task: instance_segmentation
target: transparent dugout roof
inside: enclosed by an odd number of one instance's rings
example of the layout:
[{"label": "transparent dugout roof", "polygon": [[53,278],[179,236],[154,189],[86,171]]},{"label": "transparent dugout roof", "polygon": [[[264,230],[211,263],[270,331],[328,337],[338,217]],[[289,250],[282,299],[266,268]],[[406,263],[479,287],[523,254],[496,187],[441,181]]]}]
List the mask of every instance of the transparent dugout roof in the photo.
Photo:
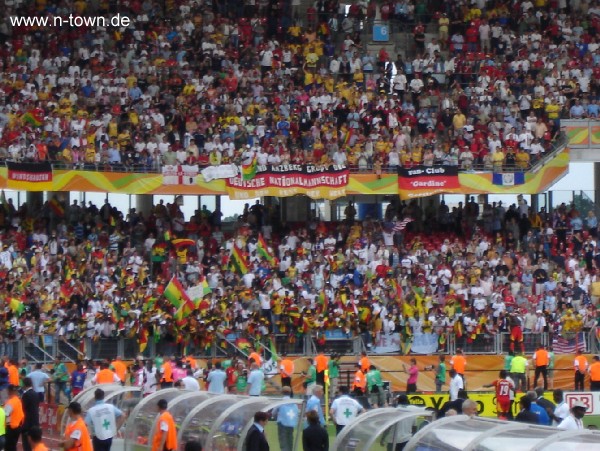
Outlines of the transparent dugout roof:
[{"label": "transparent dugout roof", "polygon": [[332,449],[339,450],[367,450],[374,449],[375,443],[389,445],[394,449],[396,444],[403,442],[403,438],[410,437],[414,431],[432,421],[434,413],[423,408],[415,407],[407,408],[384,408],[372,410],[358,416],[349,424],[344,427],[333,444]]},{"label": "transparent dugout roof", "polygon": [[[303,423],[301,406],[303,401],[299,399],[289,399],[258,397],[247,397],[239,400],[228,408],[215,420],[209,433],[206,442],[203,446],[207,449],[215,451],[229,451],[235,449],[242,451],[247,432],[253,423],[254,414],[259,411],[268,412],[280,406],[290,404],[297,404],[299,413],[295,434]],[[267,426],[267,434],[268,436],[269,425],[273,426],[271,421]]]},{"label": "transparent dugout roof", "polygon": [[586,430],[582,431],[566,431],[551,427],[541,426],[523,423],[509,422],[485,418],[472,418],[462,415],[437,420],[425,427],[414,435],[405,447],[405,451],[452,451],[456,450],[469,451],[532,451],[536,450],[545,451],[568,451],[573,450],[600,451],[600,432]]},{"label": "transparent dugout roof", "polygon": [[172,400],[185,393],[190,394],[194,392],[186,392],[180,389],[172,388],[160,390],[140,400],[131,413],[126,423],[125,436],[125,443],[124,447],[125,451],[143,451],[151,449],[150,436],[158,414],[157,404],[160,399],[165,399],[169,404],[169,408]]},{"label": "transparent dugout roof", "polygon": [[[131,411],[141,398],[142,395],[140,387],[127,386],[123,386],[119,384],[102,384],[90,387],[75,396],[71,401],[80,403],[82,409],[82,413],[84,417],[88,409],[94,405],[95,399],[95,393],[96,389],[101,388],[105,393],[104,401],[114,405],[125,413],[128,417]],[[61,422],[61,430],[64,430],[68,421],[68,412],[65,408]]]}]

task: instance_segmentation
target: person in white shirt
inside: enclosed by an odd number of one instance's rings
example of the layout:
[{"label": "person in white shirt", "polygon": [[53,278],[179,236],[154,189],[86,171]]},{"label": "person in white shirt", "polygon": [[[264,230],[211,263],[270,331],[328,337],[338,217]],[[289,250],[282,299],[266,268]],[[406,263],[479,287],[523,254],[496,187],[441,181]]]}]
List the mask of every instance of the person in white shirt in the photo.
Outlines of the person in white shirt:
[{"label": "person in white shirt", "polygon": [[200,386],[198,381],[194,376],[193,372],[194,373],[192,369],[187,369],[187,373],[185,377],[180,380],[181,384],[181,386],[184,390],[195,391],[200,391]]},{"label": "person in white shirt", "polygon": [[361,413],[364,409],[360,403],[348,395],[348,387],[342,385],[339,390],[341,395],[332,402],[330,409],[330,414],[333,419],[336,426],[336,430],[337,434],[351,421]]},{"label": "person in white shirt", "polygon": [[458,391],[464,389],[464,382],[462,377],[452,368],[449,373],[450,377],[449,391],[450,397],[450,401],[454,401],[454,400],[458,399]]},{"label": "person in white shirt", "polygon": [[553,414],[550,416],[553,421],[553,425],[556,426],[569,416],[569,408],[568,404],[564,400],[564,395],[563,390],[559,389],[555,389],[553,392],[553,399],[556,405]]},{"label": "person in white shirt", "polygon": [[579,401],[575,401],[571,407],[571,414],[558,424],[558,429],[569,430],[583,430],[584,428],[583,422],[582,420],[586,413],[587,407],[583,402]]},{"label": "person in white shirt", "polygon": [[95,404],[87,411],[85,418],[85,422],[92,438],[94,449],[110,450],[113,440],[125,419],[124,413],[114,405],[104,402],[105,392],[99,388],[94,391]]}]

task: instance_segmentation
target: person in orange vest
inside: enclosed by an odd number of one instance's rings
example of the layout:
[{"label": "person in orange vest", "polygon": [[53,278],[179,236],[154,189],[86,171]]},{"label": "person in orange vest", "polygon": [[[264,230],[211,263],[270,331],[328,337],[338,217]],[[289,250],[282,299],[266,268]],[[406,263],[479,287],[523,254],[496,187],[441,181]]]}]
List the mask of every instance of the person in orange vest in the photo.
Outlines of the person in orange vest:
[{"label": "person in orange vest", "polygon": [[586,357],[583,354],[581,350],[577,350],[576,355],[574,362],[575,377],[574,378],[575,387],[574,390],[577,391],[584,391],[584,385],[585,375],[589,368],[589,364]]},{"label": "person in orange vest", "polygon": [[92,380],[92,384],[97,385],[106,384],[121,383],[119,376],[113,371],[109,367],[109,363],[105,361],[101,363],[101,369],[94,376]]},{"label": "person in orange vest", "polygon": [[357,364],[357,371],[355,372],[353,384],[352,389],[356,397],[357,396],[363,396],[366,392],[367,381],[364,372],[362,371],[361,364]]},{"label": "person in orange vest", "polygon": [[71,402],[67,408],[67,412],[70,420],[65,429],[63,441],[58,445],[65,451],[93,451],[92,441],[88,429],[82,416],[82,410],[81,405],[77,402]]},{"label": "person in orange vest", "polygon": [[365,351],[364,350],[361,354],[361,358],[359,360],[358,364],[360,367],[363,373],[366,374],[369,370],[371,366],[371,363]]},{"label": "person in orange vest", "polygon": [[173,375],[173,368],[171,364],[171,360],[169,356],[165,356],[164,361],[161,368],[161,381],[160,379],[161,388],[169,388],[173,387],[174,382]]},{"label": "person in orange vest", "polygon": [[177,438],[177,432],[174,420],[172,416],[167,410],[168,404],[166,399],[160,399],[157,404],[159,412],[155,429],[154,427],[155,432],[152,438],[152,451],[175,451],[178,449]]},{"label": "person in orange vest", "polygon": [[455,370],[458,375],[460,375],[464,383],[465,379],[465,373],[467,362],[465,356],[464,358],[463,352],[461,348],[457,348],[456,355],[451,358],[450,363],[450,367]]},{"label": "person in orange vest", "polygon": [[6,418],[5,451],[16,451],[23,424],[25,419],[22,402],[18,395],[19,387],[14,385],[8,385],[8,399],[5,404],[4,407]]},{"label": "person in orange vest", "polygon": [[286,353],[282,353],[283,358],[280,363],[279,369],[281,380],[282,387],[290,387],[292,390],[291,396],[293,396],[292,382],[292,378],[294,371],[294,362],[288,358]]},{"label": "person in orange vest", "polygon": [[124,384],[126,379],[127,367],[123,361],[121,356],[117,356],[116,358],[111,364],[112,369],[119,378],[122,383]]},{"label": "person in orange vest", "polygon": [[600,391],[600,356],[595,355],[593,359],[594,360],[592,364],[589,368],[590,380],[590,391]]},{"label": "person in orange vest", "polygon": [[537,387],[538,386],[537,381],[541,373],[544,381],[544,390],[548,390],[548,366],[550,359],[549,353],[542,344],[541,344],[533,355],[533,361],[535,369],[534,378],[534,386]]},{"label": "person in orange vest", "polygon": [[18,363],[15,359],[11,359],[7,361],[8,379],[8,383],[15,386],[20,386],[20,376],[18,367]]},{"label": "person in orange vest", "polygon": [[320,353],[315,357],[314,361],[316,369],[316,383],[319,385],[325,386],[325,373],[328,368],[329,364],[329,358],[322,353]]},{"label": "person in orange vest", "polygon": [[45,445],[42,440],[42,434],[43,436],[42,429],[38,426],[34,426],[28,431],[27,438],[32,451],[48,451],[48,449]]},{"label": "person in orange vest", "polygon": [[259,353],[253,348],[252,348],[250,353],[248,357],[249,363],[250,366],[252,363],[252,361],[257,364],[260,368],[262,365],[262,359]]}]

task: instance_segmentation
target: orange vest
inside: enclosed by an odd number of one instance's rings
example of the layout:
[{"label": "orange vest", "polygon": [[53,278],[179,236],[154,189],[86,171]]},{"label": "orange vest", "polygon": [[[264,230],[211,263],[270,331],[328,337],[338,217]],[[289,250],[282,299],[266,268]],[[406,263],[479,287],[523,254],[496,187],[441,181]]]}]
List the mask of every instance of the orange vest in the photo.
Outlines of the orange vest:
[{"label": "orange vest", "polygon": [[168,382],[173,382],[172,372],[172,368],[170,362],[167,362],[162,365],[162,370],[163,376],[161,380],[163,382],[170,383]]},{"label": "orange vest", "polygon": [[114,371],[119,378],[122,382],[125,382],[126,373],[127,369],[125,364],[123,362],[119,360],[114,360],[116,361],[112,362],[112,366],[114,369]]},{"label": "orange vest", "polygon": [[596,361],[591,365],[589,369],[590,371],[590,380],[593,382],[600,382],[600,362]]},{"label": "orange vest", "polygon": [[32,448],[32,451],[48,451],[48,448],[41,442],[37,444]]},{"label": "orange vest", "polygon": [[282,377],[291,377],[293,373],[294,369],[294,364],[291,360],[287,359],[281,361],[281,365],[282,369],[281,374]]},{"label": "orange vest", "polygon": [[364,373],[368,372],[370,368],[371,364],[369,358],[365,356],[360,359],[359,363],[361,367],[361,371]]},{"label": "orange vest", "polygon": [[197,367],[197,363],[195,359],[193,357],[189,356],[185,359],[185,362],[189,365],[191,369],[195,370]]},{"label": "orange vest", "polygon": [[260,356],[257,352],[253,352],[249,355],[248,359],[250,360],[250,359],[254,360],[254,364],[255,363],[260,367],[262,364],[262,360]]},{"label": "orange vest", "polygon": [[452,366],[455,371],[459,374],[460,374],[464,375],[466,366],[466,359],[464,356],[460,355],[455,355],[452,360],[453,362]]},{"label": "orange vest", "polygon": [[7,367],[8,373],[8,380],[9,384],[16,386],[20,386],[20,381],[18,368],[14,365],[10,365]]},{"label": "orange vest", "polygon": [[24,419],[24,415],[22,403],[18,396],[11,396],[7,401],[5,405],[5,410],[7,406],[11,407],[10,421],[8,425],[11,429],[16,429],[22,426]]},{"label": "orange vest", "polygon": [[[174,421],[172,415],[166,411],[159,415],[155,429],[155,433],[152,442],[152,451],[164,451],[160,447],[163,438],[163,434],[167,433],[164,448],[167,450],[171,450],[175,451],[178,447],[177,442],[177,433]],[[166,422],[168,429],[166,432],[161,430],[161,423]]]},{"label": "orange vest", "polygon": [[79,440],[75,440],[75,446],[64,451],[93,451],[91,439],[83,418],[79,417],[74,421],[68,424],[65,430],[65,439],[69,439],[75,430],[79,430],[81,435]]},{"label": "orange vest", "polygon": [[367,382],[365,374],[360,370],[356,371],[354,380],[353,385],[353,389],[358,388],[362,389],[364,391],[366,388]]},{"label": "orange vest", "polygon": [[97,373],[96,378],[97,384],[113,384],[114,382],[114,378],[115,374],[112,370],[108,369],[102,369]]},{"label": "orange vest", "polygon": [[315,358],[315,364],[317,373],[318,372],[324,372],[327,368],[328,370],[328,357],[322,354],[318,354]]},{"label": "orange vest", "polygon": [[578,363],[579,371],[582,373],[584,373],[586,369],[587,365],[587,359],[584,355],[580,355],[575,358],[575,359]]},{"label": "orange vest", "polygon": [[536,358],[535,365],[538,366],[547,366],[549,363],[549,353],[544,349],[540,349],[535,352]]}]

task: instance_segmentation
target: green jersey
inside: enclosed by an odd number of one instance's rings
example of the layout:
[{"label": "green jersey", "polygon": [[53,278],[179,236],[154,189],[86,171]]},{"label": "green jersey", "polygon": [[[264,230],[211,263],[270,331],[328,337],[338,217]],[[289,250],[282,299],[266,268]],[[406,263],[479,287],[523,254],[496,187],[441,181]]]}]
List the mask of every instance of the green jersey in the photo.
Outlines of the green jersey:
[{"label": "green jersey", "polygon": [[328,363],[329,378],[338,378],[339,376],[339,362],[336,361],[332,359],[330,359]]},{"label": "green jersey", "polygon": [[383,382],[381,376],[381,374],[379,370],[371,370],[366,374],[367,386],[367,387],[370,392],[372,391],[373,387],[377,386],[378,387],[383,387]]},{"label": "green jersey", "polygon": [[446,382],[446,365],[443,361],[438,365],[436,373],[436,378],[439,382],[444,383]]},{"label": "green jersey", "polygon": [[316,367],[313,365],[311,365],[308,370],[306,377],[306,382],[307,384],[311,384],[316,382]]},{"label": "green jersey", "polygon": [[236,390],[238,394],[242,394],[246,392],[247,386],[247,375],[243,374],[239,374],[236,381]]}]

